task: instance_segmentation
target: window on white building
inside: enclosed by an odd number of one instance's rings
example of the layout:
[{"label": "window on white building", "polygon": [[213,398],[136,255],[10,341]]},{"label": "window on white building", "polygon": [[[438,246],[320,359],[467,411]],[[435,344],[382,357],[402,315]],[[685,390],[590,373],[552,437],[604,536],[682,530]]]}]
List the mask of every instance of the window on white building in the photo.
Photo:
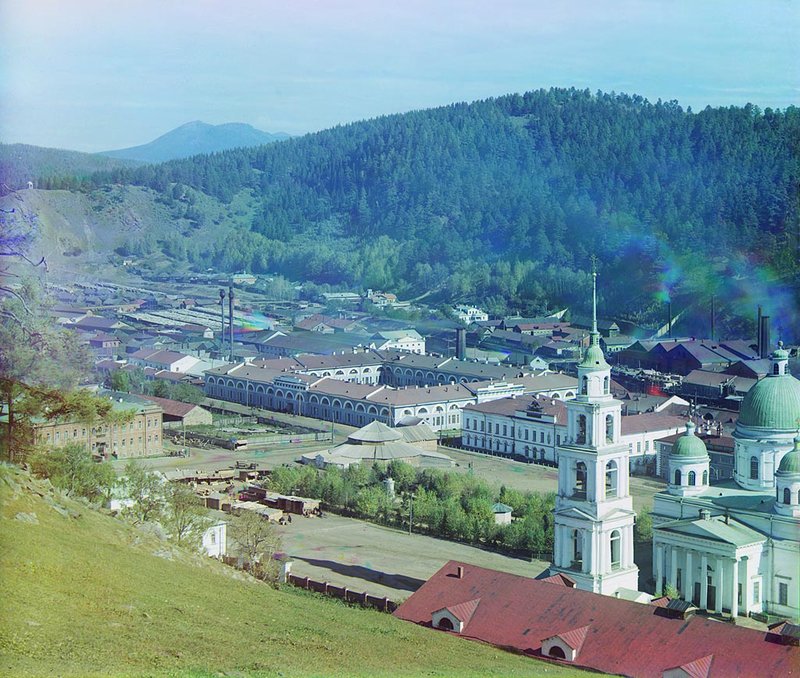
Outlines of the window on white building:
[{"label": "window on white building", "polygon": [[760,601],[760,581],[753,581],[752,598],[752,603],[757,605]]},{"label": "window on white building", "polygon": [[788,606],[788,584],[784,582],[779,582],[778,587],[778,604],[784,606]]},{"label": "window on white building", "polygon": [[757,456],[750,457],[750,480],[757,480],[759,477],[759,462]]}]

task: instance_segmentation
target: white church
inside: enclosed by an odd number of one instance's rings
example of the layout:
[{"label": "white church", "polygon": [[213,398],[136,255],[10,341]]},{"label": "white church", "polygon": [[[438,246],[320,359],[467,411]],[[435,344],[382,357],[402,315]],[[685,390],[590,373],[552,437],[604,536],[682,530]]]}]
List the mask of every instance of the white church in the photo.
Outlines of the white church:
[{"label": "white church", "polygon": [[[800,617],[800,382],[788,373],[788,352],[781,347],[772,354],[772,370],[744,398],[735,432],[735,480],[713,486],[709,485],[709,456],[691,421],[669,456],[669,487],[655,496],[653,511],[653,567],[657,594],[669,592],[701,608],[723,616],[756,615],[793,619]],[[593,273],[593,323],[588,350],[578,367],[579,394],[566,403],[568,432],[558,449],[558,491],[556,500],[554,561],[549,572],[568,574],[580,589],[608,595],[627,595],[638,590],[638,571],[633,555],[635,514],[629,490],[629,446],[619,444],[621,404],[610,395],[611,370],[600,347],[597,328],[596,277]]]},{"label": "white church", "polygon": [[729,613],[731,617],[753,614],[794,619],[800,617],[800,420],[800,382],[788,372],[788,352],[781,346],[771,355],[771,372],[749,391],[742,404],[735,432],[735,480],[711,486],[708,479],[709,459],[703,441],[694,435],[694,426],[689,422],[685,435],[675,444],[669,459],[669,488],[654,497],[653,566],[657,593],[670,589],[702,609],[720,614]]},{"label": "white church", "polygon": [[638,568],[635,563],[633,553],[635,515],[629,489],[629,449],[627,444],[620,444],[621,402],[611,397],[611,371],[599,343],[600,335],[597,328],[596,273],[593,273],[593,320],[589,346],[578,368],[579,388],[575,398],[566,402],[567,414],[567,433],[558,449],[558,491],[556,500],[554,525],[555,533],[554,562],[550,570],[552,574],[563,573],[575,580],[578,588],[606,595],[618,594],[622,590],[636,591],[638,587]]}]

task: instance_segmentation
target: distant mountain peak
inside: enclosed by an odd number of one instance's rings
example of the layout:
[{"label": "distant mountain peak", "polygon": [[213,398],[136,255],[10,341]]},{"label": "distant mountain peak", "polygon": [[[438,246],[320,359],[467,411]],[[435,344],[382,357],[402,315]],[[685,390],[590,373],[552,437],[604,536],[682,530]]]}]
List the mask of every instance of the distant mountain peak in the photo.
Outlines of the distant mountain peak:
[{"label": "distant mountain peak", "polygon": [[203,154],[212,153],[239,147],[258,146],[290,138],[288,134],[263,132],[246,123],[235,122],[212,125],[199,120],[195,120],[186,123],[158,137],[147,144],[123,149],[102,152],[101,155],[114,158],[134,160],[149,163],[156,163]]}]

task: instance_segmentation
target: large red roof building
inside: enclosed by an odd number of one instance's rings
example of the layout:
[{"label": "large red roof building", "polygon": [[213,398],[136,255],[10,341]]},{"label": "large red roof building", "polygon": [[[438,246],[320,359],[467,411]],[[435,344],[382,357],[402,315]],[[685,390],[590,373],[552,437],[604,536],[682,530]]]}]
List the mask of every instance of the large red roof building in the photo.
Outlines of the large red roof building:
[{"label": "large red roof building", "polygon": [[536,580],[450,560],[395,611],[394,615],[408,621],[440,629],[547,660],[616,675],[659,678],[664,676],[729,677],[787,676],[800,674],[800,649],[791,635],[777,627],[766,633],[722,623],[697,615],[686,619],[662,606],[636,603],[573,588],[565,577]]}]

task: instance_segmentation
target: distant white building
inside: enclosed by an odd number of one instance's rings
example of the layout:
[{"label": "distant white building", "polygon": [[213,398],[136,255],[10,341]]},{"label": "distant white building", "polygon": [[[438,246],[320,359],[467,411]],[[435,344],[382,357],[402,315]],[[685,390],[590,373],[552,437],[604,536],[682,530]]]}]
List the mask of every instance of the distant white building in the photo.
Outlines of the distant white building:
[{"label": "distant white building", "polygon": [[477,307],[469,305],[456,305],[453,310],[456,316],[462,323],[467,324],[475,322],[481,322],[488,321],[488,313]]},{"label": "distant white building", "polygon": [[377,350],[385,350],[394,349],[424,355],[425,353],[425,339],[414,329],[407,330],[387,331],[382,331],[373,335],[371,339]]}]

